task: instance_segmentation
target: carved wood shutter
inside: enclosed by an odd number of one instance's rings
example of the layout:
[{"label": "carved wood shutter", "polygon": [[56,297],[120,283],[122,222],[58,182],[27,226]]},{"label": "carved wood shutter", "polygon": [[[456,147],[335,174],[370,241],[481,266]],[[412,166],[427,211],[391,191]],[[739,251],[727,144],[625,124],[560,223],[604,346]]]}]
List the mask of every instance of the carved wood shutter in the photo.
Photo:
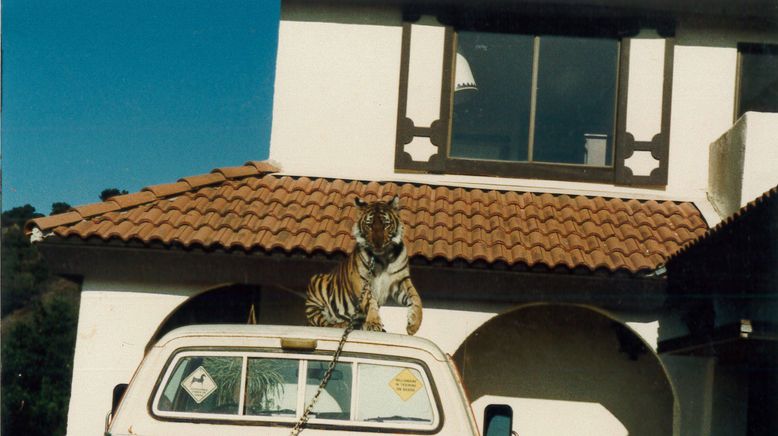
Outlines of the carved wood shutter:
[{"label": "carved wood shutter", "polygon": [[445,168],[445,160],[450,132],[453,78],[452,63],[454,36],[451,28],[437,24],[412,24],[406,23],[403,28],[400,82],[395,160],[395,169],[418,172],[443,172]]},{"label": "carved wood shutter", "polygon": [[[662,186],[667,184],[674,42],[672,38],[641,36],[633,38],[622,38],[619,65],[619,78],[613,174],[612,181],[618,185]],[[455,52],[456,37],[452,27],[443,25],[431,19],[431,24],[405,24],[403,30],[395,160],[395,170],[414,172],[441,173],[446,171],[451,122],[453,83],[453,59]],[[448,168],[456,173],[467,174],[462,169]],[[523,177],[518,171],[515,177]]]},{"label": "carved wood shutter", "polygon": [[668,176],[670,121],[672,92],[672,78],[674,43],[672,38],[636,38],[622,39],[620,65],[618,114],[616,133],[616,146],[614,160],[614,183],[622,185],[644,185],[651,186],[666,185]]}]

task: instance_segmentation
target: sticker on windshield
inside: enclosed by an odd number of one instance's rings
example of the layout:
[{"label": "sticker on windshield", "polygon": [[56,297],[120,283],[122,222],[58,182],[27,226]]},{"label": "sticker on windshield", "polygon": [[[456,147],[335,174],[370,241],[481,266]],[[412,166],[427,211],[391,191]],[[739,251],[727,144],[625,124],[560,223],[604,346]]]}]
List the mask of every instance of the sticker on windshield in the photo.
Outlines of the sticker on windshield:
[{"label": "sticker on windshield", "polygon": [[183,379],[181,385],[192,398],[199,404],[209,396],[217,389],[217,385],[212,378],[204,368],[200,366],[190,374]]},{"label": "sticker on windshield", "polygon": [[410,398],[423,387],[422,381],[417,378],[410,370],[406,368],[389,381],[390,388],[404,401],[406,401]]}]

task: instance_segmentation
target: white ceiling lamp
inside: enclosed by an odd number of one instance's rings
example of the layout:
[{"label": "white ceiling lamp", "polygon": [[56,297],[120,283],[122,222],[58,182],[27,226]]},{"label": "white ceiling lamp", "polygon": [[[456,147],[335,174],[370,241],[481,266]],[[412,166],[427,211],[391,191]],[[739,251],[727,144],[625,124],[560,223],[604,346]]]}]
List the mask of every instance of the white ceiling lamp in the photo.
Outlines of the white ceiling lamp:
[{"label": "white ceiling lamp", "polygon": [[454,103],[457,104],[465,101],[471,98],[474,93],[478,91],[477,85],[468,61],[463,55],[457,52],[456,57],[455,72]]}]

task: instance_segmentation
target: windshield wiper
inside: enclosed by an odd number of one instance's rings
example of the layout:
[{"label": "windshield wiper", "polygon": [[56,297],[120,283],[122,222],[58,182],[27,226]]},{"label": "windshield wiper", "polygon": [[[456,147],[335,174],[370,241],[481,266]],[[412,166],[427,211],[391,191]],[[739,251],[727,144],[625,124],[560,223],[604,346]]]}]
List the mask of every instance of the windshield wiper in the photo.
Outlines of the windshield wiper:
[{"label": "windshield wiper", "polygon": [[296,411],[289,409],[281,409],[279,410],[266,411],[252,412],[250,410],[249,414],[255,416],[265,416],[288,415],[295,415]]},{"label": "windshield wiper", "polygon": [[408,417],[402,416],[395,415],[391,416],[379,417],[374,417],[366,419],[366,421],[371,422],[399,421],[410,421],[427,422],[431,422],[430,419],[414,417]]}]

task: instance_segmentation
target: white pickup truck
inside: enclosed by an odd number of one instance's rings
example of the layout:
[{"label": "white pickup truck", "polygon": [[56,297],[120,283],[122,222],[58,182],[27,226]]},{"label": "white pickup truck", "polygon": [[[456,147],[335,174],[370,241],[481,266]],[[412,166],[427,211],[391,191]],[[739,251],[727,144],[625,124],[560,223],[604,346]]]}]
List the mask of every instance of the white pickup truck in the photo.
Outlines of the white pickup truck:
[{"label": "white pickup truck", "polygon": [[[341,329],[303,327],[241,325],[184,326],[167,334],[147,353],[117,407],[107,419],[106,436],[140,435],[145,436],[188,435],[289,435],[317,390],[343,334]],[[432,342],[416,337],[354,330],[349,336],[329,381],[312,410],[302,435],[370,434],[478,435],[478,430],[454,363]]]}]

